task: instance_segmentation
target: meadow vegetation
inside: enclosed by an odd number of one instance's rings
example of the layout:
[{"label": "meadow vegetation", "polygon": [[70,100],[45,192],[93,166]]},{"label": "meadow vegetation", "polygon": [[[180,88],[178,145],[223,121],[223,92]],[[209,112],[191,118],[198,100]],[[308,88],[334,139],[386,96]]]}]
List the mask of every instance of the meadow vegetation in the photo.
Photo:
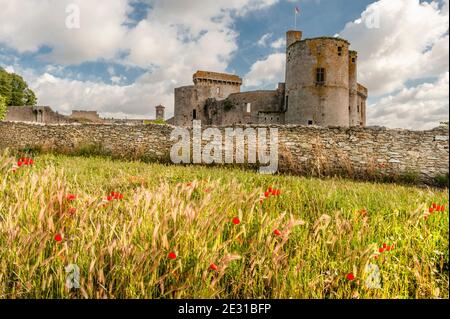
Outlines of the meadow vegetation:
[{"label": "meadow vegetation", "polygon": [[[38,155],[31,161],[21,161],[12,154],[0,154],[0,298],[346,298],[449,298],[449,233],[448,190],[444,189],[353,181],[340,178],[323,179],[289,176],[267,176],[234,168],[191,166],[173,166],[121,161],[98,157],[72,157],[57,155]],[[66,266],[76,264],[80,270],[80,289],[66,288]],[[374,281],[379,287],[370,286]]]}]

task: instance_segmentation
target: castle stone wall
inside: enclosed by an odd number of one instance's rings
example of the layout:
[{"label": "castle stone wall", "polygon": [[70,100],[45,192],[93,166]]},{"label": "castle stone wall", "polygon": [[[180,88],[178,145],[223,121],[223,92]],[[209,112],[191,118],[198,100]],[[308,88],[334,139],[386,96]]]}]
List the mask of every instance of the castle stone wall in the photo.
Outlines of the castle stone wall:
[{"label": "castle stone wall", "polygon": [[[274,124],[284,124],[284,115],[281,111],[282,102],[284,98],[284,91],[280,90],[274,90],[272,91],[259,91],[236,93],[230,95],[227,100],[219,101],[213,99],[209,99],[206,104],[205,110],[207,118],[206,125],[223,125],[244,124],[261,124],[265,123]],[[268,121],[269,117],[272,121]]]},{"label": "castle stone wall", "polygon": [[70,118],[77,120],[86,121],[90,121],[96,123],[100,123],[103,121],[100,117],[97,111],[86,111],[74,110],[71,115]]},{"label": "castle stone wall", "polygon": [[[389,176],[416,175],[421,181],[431,183],[437,175],[448,174],[449,168],[449,148],[448,144],[449,134],[448,127],[441,127],[427,131],[392,130],[381,128],[348,128],[336,127],[324,128],[290,125],[286,126],[269,126],[279,128],[280,170],[295,172],[313,172],[330,175],[340,172],[355,177],[375,173]],[[168,155],[174,142],[170,141],[170,135],[174,126],[145,125],[79,124],[51,125],[11,122],[0,122],[0,149],[9,148],[15,150],[38,146],[48,150],[69,152],[84,145],[97,145],[109,154],[132,158],[138,156],[155,159],[168,160]]]},{"label": "castle stone wall", "polygon": [[31,122],[52,124],[53,123],[72,123],[76,121],[66,116],[60,114],[54,111],[48,106],[8,106],[7,112],[5,120],[8,121]]}]

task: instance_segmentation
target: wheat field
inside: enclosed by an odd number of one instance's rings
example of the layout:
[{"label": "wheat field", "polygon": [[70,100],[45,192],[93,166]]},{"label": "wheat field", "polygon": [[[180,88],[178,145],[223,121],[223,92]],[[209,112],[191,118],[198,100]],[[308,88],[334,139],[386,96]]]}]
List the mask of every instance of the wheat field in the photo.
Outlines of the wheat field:
[{"label": "wheat field", "polygon": [[[71,157],[55,155],[38,155],[32,159],[20,159],[6,152],[0,158],[0,298],[300,298],[403,298],[449,298],[448,288],[449,234],[448,190],[397,185],[359,182],[337,178],[322,179],[288,176],[266,176],[236,168],[189,166],[170,166],[113,160],[99,157]],[[67,287],[68,265],[79,267],[79,288]]]}]

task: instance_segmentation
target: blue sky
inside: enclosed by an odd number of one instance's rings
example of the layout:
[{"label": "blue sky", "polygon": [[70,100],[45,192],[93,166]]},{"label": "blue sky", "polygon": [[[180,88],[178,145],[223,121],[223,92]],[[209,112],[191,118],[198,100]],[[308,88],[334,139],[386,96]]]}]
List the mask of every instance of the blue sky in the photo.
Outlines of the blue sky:
[{"label": "blue sky", "polygon": [[[298,28],[308,37],[339,35],[351,41],[352,47],[360,52],[359,79],[370,90],[369,124],[418,129],[431,128],[448,118],[448,0],[421,1],[417,0],[306,0],[302,1],[284,0],[105,0],[51,0],[44,2],[37,0],[0,0],[0,7],[5,8],[0,14],[0,66],[23,75],[37,94],[39,102],[67,114],[74,109],[99,110],[103,116],[124,117],[154,117],[153,106],[162,103],[167,106],[169,117],[173,112],[173,87],[191,84],[192,73],[199,69],[236,73],[246,80],[244,90],[271,89],[284,80],[284,32],[294,27],[294,7],[299,6]],[[67,18],[79,13],[80,28],[67,28]],[[377,28],[368,27],[367,21],[376,17]],[[67,11],[67,5],[75,4],[79,11]]]}]

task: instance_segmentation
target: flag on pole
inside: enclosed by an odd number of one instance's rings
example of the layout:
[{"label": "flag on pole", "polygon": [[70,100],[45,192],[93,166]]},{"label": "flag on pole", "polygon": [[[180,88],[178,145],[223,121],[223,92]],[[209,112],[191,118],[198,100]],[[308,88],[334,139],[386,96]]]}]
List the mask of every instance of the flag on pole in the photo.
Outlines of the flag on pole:
[{"label": "flag on pole", "polygon": [[295,25],[294,27],[296,31],[297,28],[297,17],[300,13],[300,9],[297,5],[295,8]]}]

